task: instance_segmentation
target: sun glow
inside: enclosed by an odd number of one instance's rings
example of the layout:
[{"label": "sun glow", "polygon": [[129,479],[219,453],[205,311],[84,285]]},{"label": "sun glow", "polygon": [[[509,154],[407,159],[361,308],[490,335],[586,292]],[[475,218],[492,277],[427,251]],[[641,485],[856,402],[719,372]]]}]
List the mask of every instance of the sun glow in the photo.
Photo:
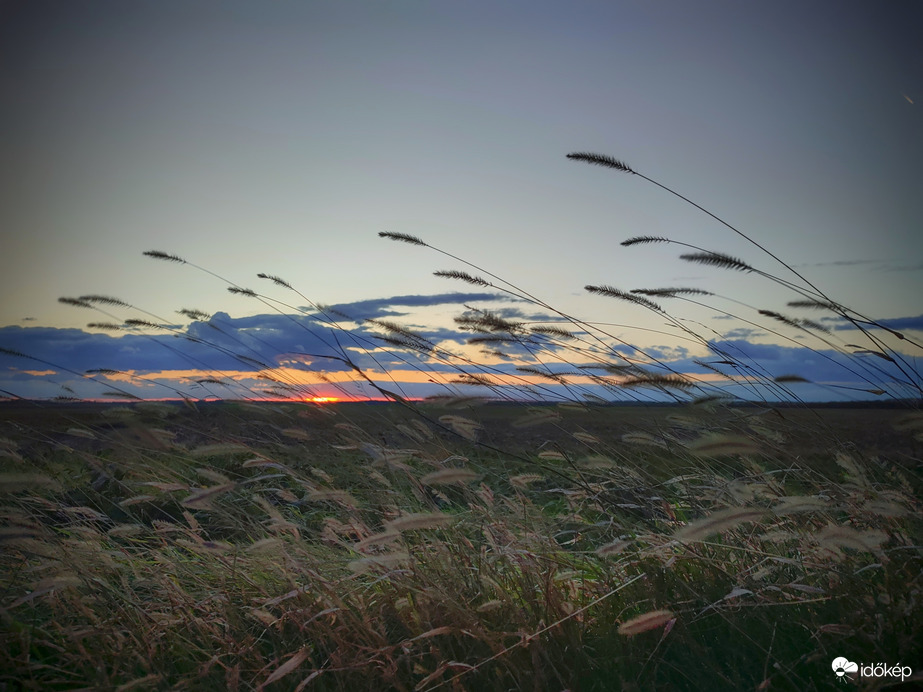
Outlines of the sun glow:
[{"label": "sun glow", "polygon": [[338,397],[316,396],[309,399],[310,403],[321,404],[337,403],[340,399]]}]

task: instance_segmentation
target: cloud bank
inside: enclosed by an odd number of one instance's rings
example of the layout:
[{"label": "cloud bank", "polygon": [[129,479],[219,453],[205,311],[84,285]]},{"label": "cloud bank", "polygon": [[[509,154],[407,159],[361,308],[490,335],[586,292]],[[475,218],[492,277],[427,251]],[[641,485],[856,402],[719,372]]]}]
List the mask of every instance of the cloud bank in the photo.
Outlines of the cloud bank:
[{"label": "cloud bank", "polygon": [[[463,394],[551,399],[557,398],[669,400],[668,389],[620,387],[619,377],[637,377],[641,370],[609,370],[604,366],[644,362],[644,372],[656,375],[679,373],[702,383],[701,394],[715,389],[747,398],[827,400],[875,397],[874,390],[907,397],[906,374],[915,364],[890,362],[871,353],[847,354],[832,350],[763,343],[766,334],[749,328],[733,329],[698,354],[674,345],[650,346],[641,354],[625,343],[611,343],[605,357],[586,343],[546,331],[516,340],[503,332],[462,325],[401,329],[395,318],[413,318],[416,310],[443,305],[490,304],[493,318],[553,325],[555,317],[524,310],[503,295],[491,293],[445,293],[431,296],[405,295],[330,306],[325,313],[261,314],[235,318],[224,312],[180,326],[158,329],[128,326],[115,333],[46,327],[8,326],[0,329],[0,387],[3,396],[30,398],[266,398],[293,397],[382,398],[384,389],[407,398]],[[887,328],[909,332],[923,329],[923,315],[881,321]],[[834,329],[848,329],[853,325],[830,322]],[[477,318],[477,309],[464,314]]]}]

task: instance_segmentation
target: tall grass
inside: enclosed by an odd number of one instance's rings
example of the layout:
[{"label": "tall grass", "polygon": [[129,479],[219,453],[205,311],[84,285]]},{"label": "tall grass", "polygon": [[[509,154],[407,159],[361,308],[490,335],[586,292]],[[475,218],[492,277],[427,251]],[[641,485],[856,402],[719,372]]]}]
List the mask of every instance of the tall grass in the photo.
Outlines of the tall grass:
[{"label": "tall grass", "polygon": [[[706,305],[717,296],[702,289],[587,286],[589,293],[653,312],[684,340],[714,353],[703,365],[725,381],[680,372],[669,361],[621,336],[626,330],[566,313],[490,271],[403,232],[379,234],[456,262],[436,275],[497,291],[548,314],[539,324],[468,306],[456,321],[487,358],[449,349],[393,321],[342,314],[311,302],[285,279],[261,272],[272,294],[245,287],[163,251],[144,254],[212,275],[241,300],[256,300],[326,346],[325,353],[299,355],[336,366],[389,406],[312,404],[324,391],[354,397],[353,384],[320,375],[312,387],[280,365],[271,337],[238,334],[200,310],[181,308],[195,330],[101,294],[62,299],[75,307],[105,315],[94,327],[144,335],[188,361],[202,376],[183,385],[147,379],[175,402],[139,402],[118,383],[128,375],[102,367],[83,374],[119,403],[89,408],[28,401],[6,409],[0,445],[0,621],[0,684],[12,689],[452,690],[769,689],[816,690],[834,687],[833,658],[917,667],[921,654],[920,374],[912,365],[918,342],[838,303],[741,231],[729,226],[785,271],[783,277],[721,252],[686,246],[683,259],[757,276],[793,291],[793,309],[825,310],[855,326],[865,345],[843,345],[818,322],[741,304],[738,317],[842,364],[867,393],[894,400],[893,410],[817,412],[796,395],[803,378],[773,371],[728,348],[661,303]],[[444,394],[416,401],[394,380],[374,374],[386,357],[433,376]],[[168,333],[190,340],[240,367],[219,369],[154,335]],[[569,157],[639,176],[628,164],[592,153]],[[263,386],[246,386],[238,372],[257,371]],[[665,238],[639,237],[623,244],[676,243]],[[613,407],[667,400],[672,407]],[[6,348],[9,358],[39,360]]]}]

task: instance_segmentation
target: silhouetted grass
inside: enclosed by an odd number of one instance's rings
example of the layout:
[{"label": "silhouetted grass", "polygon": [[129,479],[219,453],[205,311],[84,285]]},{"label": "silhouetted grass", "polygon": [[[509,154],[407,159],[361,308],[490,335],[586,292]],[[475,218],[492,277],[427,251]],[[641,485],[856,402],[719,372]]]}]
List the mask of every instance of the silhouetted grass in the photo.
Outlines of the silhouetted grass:
[{"label": "silhouetted grass", "polygon": [[[277,311],[330,350],[311,359],[339,364],[386,404],[316,405],[311,399],[335,387],[346,398],[356,391],[319,374],[316,388],[279,366],[271,337],[241,338],[198,309],[178,310],[222,338],[192,337],[160,315],[119,317],[107,310],[139,311],[115,297],[95,295],[64,299],[75,307],[105,312],[107,330],[141,334],[174,333],[259,373],[259,388],[198,358],[187,361],[202,376],[181,386],[148,379],[171,392],[176,402],[138,402],[112,382],[123,374],[103,367],[84,374],[124,404],[25,402],[4,409],[0,437],[0,619],[0,684],[16,689],[540,690],[695,689],[819,690],[834,687],[833,659],[917,665],[921,651],[921,567],[919,374],[907,352],[916,342],[835,302],[756,242],[794,278],[775,277],[747,261],[699,248],[688,259],[773,280],[797,293],[791,308],[826,310],[857,325],[865,346],[840,345],[812,321],[740,304],[748,320],[805,338],[806,348],[838,351],[872,391],[896,401],[891,410],[815,411],[794,394],[805,378],[769,371],[732,351],[715,351],[705,366],[734,378],[752,400],[730,395],[722,383],[675,370],[669,362],[619,336],[625,330],[563,313],[521,287],[411,235],[387,232],[380,235],[452,258],[466,268],[437,271],[441,277],[492,288],[549,314],[540,324],[470,307],[456,321],[490,357],[481,363],[467,351],[454,353],[396,322],[345,315],[313,303],[282,277],[257,275],[309,305],[302,310],[160,250],[145,253],[224,280],[233,294]],[[656,314],[692,343],[711,348],[712,339],[663,305],[717,298],[703,289],[623,289],[595,283],[589,291]],[[381,362],[382,349],[405,366],[427,373],[434,362],[449,372],[434,376],[445,395],[420,401],[360,365]],[[572,158],[640,176],[612,157],[577,153]],[[507,358],[517,370],[496,366],[504,348],[526,355]],[[670,241],[642,236],[626,245]],[[673,406],[637,406],[667,398]],[[38,360],[6,348],[12,358]],[[224,402],[203,403],[203,392]]]}]

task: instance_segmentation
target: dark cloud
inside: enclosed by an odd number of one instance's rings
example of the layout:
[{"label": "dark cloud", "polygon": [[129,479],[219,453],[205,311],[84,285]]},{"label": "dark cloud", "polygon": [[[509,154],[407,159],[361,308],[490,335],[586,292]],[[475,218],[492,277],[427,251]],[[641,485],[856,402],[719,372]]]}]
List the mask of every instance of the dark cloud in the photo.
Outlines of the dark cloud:
[{"label": "dark cloud", "polygon": [[875,271],[886,272],[918,271],[923,269],[923,263],[907,264],[894,260],[870,259],[864,259],[860,260],[843,260],[827,262],[807,263],[792,265],[799,268],[812,267],[842,267],[868,265]]},{"label": "dark cloud", "polygon": [[[923,331],[923,315],[906,317],[875,320],[881,325],[897,331]],[[858,328],[855,325],[842,317],[832,317],[828,316],[820,318],[821,322],[831,325],[834,330],[854,330]]]},{"label": "dark cloud", "polygon": [[[222,379],[242,373],[257,373],[264,367],[274,368],[282,364],[331,373],[352,370],[346,358],[361,368],[406,368],[409,362],[419,362],[396,351],[368,353],[387,345],[379,338],[388,333],[364,323],[352,329],[335,329],[320,315],[262,314],[236,318],[219,311],[207,321],[197,321],[168,331],[140,328],[113,333],[88,332],[80,329],[11,326],[0,328],[0,347],[21,355],[0,352],[0,387],[16,391],[18,386],[28,385],[22,396],[51,396],[70,393],[68,387],[81,396],[95,396],[86,389],[91,382],[81,376],[89,370],[103,369],[144,374],[165,371],[200,371],[209,378]],[[507,300],[504,295],[491,293],[446,293],[430,296],[406,295],[333,306],[359,320],[394,315],[396,306],[416,307]],[[420,337],[433,344],[449,341],[462,345],[470,335],[451,328],[430,328],[419,330]],[[142,395],[137,389],[125,384],[127,390]],[[428,369],[452,369],[436,364]]]},{"label": "dark cloud", "polygon": [[832,350],[813,350],[802,347],[752,343],[745,340],[728,340],[709,343],[710,347],[714,352],[727,354],[747,367],[772,377],[787,375],[798,375],[812,382],[822,384],[852,386],[863,388],[877,388],[878,384],[902,378],[897,367],[886,361],[874,357],[845,354]]},{"label": "dark cloud", "polygon": [[[675,346],[671,347],[663,346],[656,346],[645,349],[645,353],[652,358],[666,362],[671,362],[679,360],[688,359],[689,355],[689,350],[684,347]],[[633,350],[628,349],[620,351],[624,353]]]},{"label": "dark cloud", "polygon": [[[166,387],[142,382],[94,382],[82,376],[86,371],[101,368],[145,374],[167,371],[199,371],[190,378],[246,379],[237,394],[273,385],[256,379],[261,369],[281,366],[326,373],[332,378],[353,368],[345,359],[368,372],[419,370],[426,373],[421,384],[396,383],[406,397],[448,392],[445,387],[426,383],[426,377],[452,379],[459,374],[458,365],[445,363],[434,353],[407,353],[381,340],[393,336],[378,326],[364,322],[350,329],[335,329],[311,315],[264,314],[235,318],[219,311],[207,322],[199,320],[173,332],[91,333],[78,329],[12,326],[0,328],[0,346],[29,357],[0,352],[0,390],[24,396],[49,397],[63,394],[96,398],[103,389],[118,386],[139,396],[169,396],[178,389],[192,396],[236,395],[211,383],[164,381]],[[709,344],[712,354],[704,358],[694,358],[686,347],[656,346],[645,349],[646,356],[668,364],[677,372],[715,374],[694,361],[703,361],[730,375],[757,375],[769,379],[783,375],[798,375],[818,385],[792,385],[805,399],[828,400],[856,389],[871,389],[902,376],[893,364],[874,356],[841,354],[831,350],[815,351],[805,348],[750,342],[756,331],[743,328]],[[566,354],[547,337],[537,336],[530,347],[507,341],[482,343],[483,347],[507,353],[514,361],[483,369],[464,365],[469,372],[518,377],[517,364],[532,362],[540,341],[542,366],[553,372],[575,372],[574,355]],[[421,306],[465,301],[498,300],[494,294],[446,294],[439,296],[399,297],[339,306],[356,314],[377,315],[412,298]],[[493,337],[449,327],[413,329],[423,341],[460,348],[473,336]],[[923,315],[882,321],[895,330],[923,329]],[[517,308],[498,307],[495,312],[508,319],[531,317],[554,323],[550,316],[527,314]],[[628,344],[614,344],[611,351],[632,358],[644,357]],[[563,388],[550,380],[534,386],[546,395]],[[580,389],[611,397],[610,393],[588,386]],[[365,395],[380,396],[374,389],[362,384]],[[744,386],[725,384],[735,393]],[[719,363],[723,360],[734,361],[737,367]],[[470,387],[473,393],[485,393],[482,388]],[[893,383],[891,389],[902,396],[901,390]],[[657,393],[642,395],[657,398]]]},{"label": "dark cloud", "polygon": [[898,331],[905,330],[923,330],[923,315],[918,315],[920,316],[877,320],[878,323],[884,326]]},{"label": "dark cloud", "polygon": [[801,267],[812,267],[835,266],[853,266],[867,264],[880,264],[885,261],[881,260],[861,259],[859,260],[841,260],[825,262],[809,263],[805,263],[794,265],[792,266]]},{"label": "dark cloud", "polygon": [[[456,292],[431,295],[405,295],[379,299],[372,299],[326,306],[333,310],[343,313],[355,320],[359,320],[404,315],[408,311],[393,311],[393,307],[424,307],[447,304],[461,304],[480,301],[511,301],[516,299],[501,294],[481,292],[461,293]],[[305,308],[309,313],[311,308]]]}]

